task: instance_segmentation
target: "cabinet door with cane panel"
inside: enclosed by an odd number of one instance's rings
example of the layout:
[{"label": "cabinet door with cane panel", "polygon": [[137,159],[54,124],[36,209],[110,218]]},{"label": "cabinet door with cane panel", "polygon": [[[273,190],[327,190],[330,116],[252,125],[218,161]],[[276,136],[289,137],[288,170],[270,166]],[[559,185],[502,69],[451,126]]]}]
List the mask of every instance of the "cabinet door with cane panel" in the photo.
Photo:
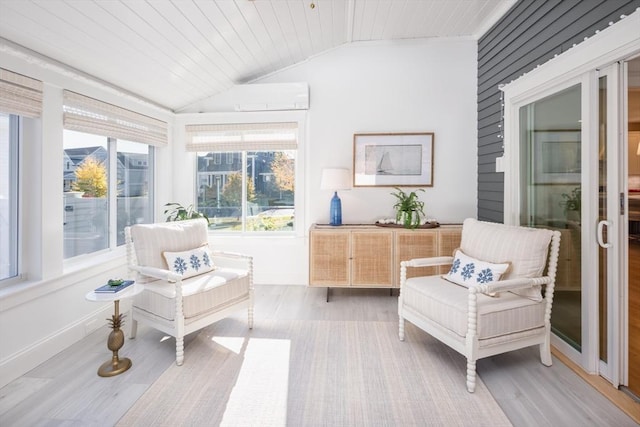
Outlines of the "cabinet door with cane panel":
[{"label": "cabinet door with cane panel", "polygon": [[390,231],[351,231],[351,266],[352,276],[351,285],[361,287],[394,287],[393,233]]}]

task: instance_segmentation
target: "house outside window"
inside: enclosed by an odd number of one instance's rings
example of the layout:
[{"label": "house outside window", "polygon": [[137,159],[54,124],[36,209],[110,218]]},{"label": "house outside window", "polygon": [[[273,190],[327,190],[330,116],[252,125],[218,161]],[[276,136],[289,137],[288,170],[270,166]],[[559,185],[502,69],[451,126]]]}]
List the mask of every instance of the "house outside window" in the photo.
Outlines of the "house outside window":
[{"label": "house outside window", "polygon": [[[187,126],[187,150],[197,151],[197,210],[209,216],[211,230],[227,232],[295,232],[295,197],[296,191],[295,178],[297,151],[297,123],[261,123],[256,124],[192,125]],[[224,154],[226,162],[215,162]]]}]

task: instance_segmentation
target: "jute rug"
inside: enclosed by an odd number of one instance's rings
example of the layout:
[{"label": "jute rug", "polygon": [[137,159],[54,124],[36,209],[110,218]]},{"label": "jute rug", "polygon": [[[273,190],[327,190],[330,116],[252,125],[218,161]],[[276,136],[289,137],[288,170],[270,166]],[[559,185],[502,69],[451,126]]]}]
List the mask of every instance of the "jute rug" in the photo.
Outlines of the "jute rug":
[{"label": "jute rug", "polygon": [[171,365],[119,421],[120,426],[409,426],[511,426],[509,421],[479,378],[474,394],[465,391],[465,358],[408,323],[405,342],[398,341],[396,322],[381,321],[274,320],[257,322],[253,331],[248,330],[244,319],[228,318],[204,329],[187,343],[184,366]]}]

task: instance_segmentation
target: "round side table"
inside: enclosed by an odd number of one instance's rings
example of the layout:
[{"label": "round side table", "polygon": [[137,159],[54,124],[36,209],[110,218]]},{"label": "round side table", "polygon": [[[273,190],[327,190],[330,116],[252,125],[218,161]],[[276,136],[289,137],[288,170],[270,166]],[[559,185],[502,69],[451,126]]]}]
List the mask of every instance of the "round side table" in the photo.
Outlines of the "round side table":
[{"label": "round side table", "polygon": [[126,358],[119,359],[118,352],[124,343],[124,334],[120,329],[123,323],[122,314],[119,313],[119,300],[126,298],[130,298],[140,293],[144,290],[144,286],[139,284],[134,284],[119,292],[113,293],[97,293],[93,291],[86,294],[86,299],[95,302],[114,302],[114,314],[109,322],[113,330],[108,336],[107,345],[108,349],[112,351],[112,359],[102,364],[98,370],[98,375],[102,377],[111,377],[123,373],[131,367],[132,363],[130,359]]}]

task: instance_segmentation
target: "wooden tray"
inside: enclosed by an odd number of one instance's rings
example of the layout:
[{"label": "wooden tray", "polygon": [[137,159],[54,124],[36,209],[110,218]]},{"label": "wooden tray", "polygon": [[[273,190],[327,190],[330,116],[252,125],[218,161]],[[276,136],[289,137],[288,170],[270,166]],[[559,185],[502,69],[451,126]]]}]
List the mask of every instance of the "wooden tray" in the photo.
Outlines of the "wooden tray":
[{"label": "wooden tray", "polygon": [[[416,227],[413,228],[415,229],[427,229],[436,228],[440,226],[441,225],[437,222],[433,223],[429,223],[420,225]],[[405,228],[404,225],[400,224],[385,224],[377,222],[374,224],[379,227],[398,228]],[[408,228],[406,229],[410,229],[412,228]]]}]

